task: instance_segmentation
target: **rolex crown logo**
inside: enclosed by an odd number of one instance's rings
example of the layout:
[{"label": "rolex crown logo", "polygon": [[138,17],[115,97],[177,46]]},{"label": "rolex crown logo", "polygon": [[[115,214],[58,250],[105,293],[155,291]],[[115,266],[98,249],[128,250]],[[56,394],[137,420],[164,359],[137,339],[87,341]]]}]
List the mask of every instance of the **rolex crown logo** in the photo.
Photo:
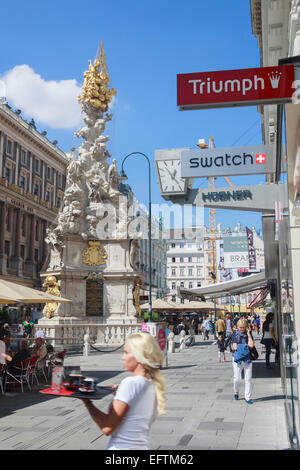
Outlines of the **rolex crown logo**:
[{"label": "rolex crown logo", "polygon": [[275,72],[268,73],[269,78],[272,88],[274,89],[278,88],[280,79],[282,73],[277,71]]}]

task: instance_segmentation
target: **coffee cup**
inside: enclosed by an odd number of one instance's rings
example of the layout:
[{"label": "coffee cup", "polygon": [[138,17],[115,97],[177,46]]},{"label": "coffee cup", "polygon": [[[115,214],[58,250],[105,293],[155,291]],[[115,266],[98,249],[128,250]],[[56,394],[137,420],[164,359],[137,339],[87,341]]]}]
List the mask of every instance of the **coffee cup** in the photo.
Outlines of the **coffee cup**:
[{"label": "coffee cup", "polygon": [[95,380],[92,378],[91,378],[88,377],[83,380],[83,387],[88,390],[95,390],[96,388]]},{"label": "coffee cup", "polygon": [[84,377],[81,373],[80,371],[72,371],[69,376],[69,386],[73,388],[78,388],[81,386],[84,379]]}]

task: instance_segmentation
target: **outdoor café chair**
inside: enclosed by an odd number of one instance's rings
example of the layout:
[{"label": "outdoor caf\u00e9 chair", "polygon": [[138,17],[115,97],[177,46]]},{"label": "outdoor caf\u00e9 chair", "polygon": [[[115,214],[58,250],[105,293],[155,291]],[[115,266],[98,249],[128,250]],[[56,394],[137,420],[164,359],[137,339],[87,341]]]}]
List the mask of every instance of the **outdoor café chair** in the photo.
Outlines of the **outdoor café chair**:
[{"label": "outdoor caf\u00e9 chair", "polygon": [[19,383],[21,386],[21,391],[24,392],[24,388],[22,384],[27,383],[29,389],[31,390],[30,384],[29,381],[29,376],[28,372],[30,364],[30,358],[29,358],[22,361],[16,365],[14,367],[14,372],[10,371],[7,367],[6,372],[5,387],[10,384],[15,383]]}]

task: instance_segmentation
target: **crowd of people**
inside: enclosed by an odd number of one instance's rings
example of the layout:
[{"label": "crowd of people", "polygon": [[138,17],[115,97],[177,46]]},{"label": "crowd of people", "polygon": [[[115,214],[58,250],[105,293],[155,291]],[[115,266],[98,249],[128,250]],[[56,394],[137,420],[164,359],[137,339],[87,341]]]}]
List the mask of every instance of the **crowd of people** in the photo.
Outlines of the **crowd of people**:
[{"label": "crowd of people", "polygon": [[[121,383],[113,386],[115,396],[107,413],[103,412],[94,406],[90,399],[82,398],[84,404],[93,420],[105,434],[111,437],[107,448],[111,450],[134,449],[148,449],[148,437],[151,426],[157,414],[165,414],[165,392],[166,386],[164,378],[160,370],[163,362],[164,356],[155,338],[147,333],[140,333],[129,336],[124,346],[123,361],[125,371],[133,374],[123,379]],[[204,342],[213,337],[213,344],[217,345],[219,362],[226,361],[225,352],[229,350],[233,356],[233,395],[235,400],[239,400],[239,392],[242,376],[244,370],[245,389],[244,397],[247,404],[254,403],[251,397],[252,387],[252,358],[251,351],[255,349],[253,332],[260,333],[260,322],[257,316],[238,316],[234,318],[229,312],[225,318],[218,318],[215,322],[207,315],[201,316],[194,313],[188,316],[184,316],[175,322],[165,318],[165,329],[168,333],[172,331],[177,334],[184,330],[195,335],[202,335]],[[27,339],[31,335],[29,318],[25,318],[24,330],[20,330],[19,351],[13,355],[9,348],[9,336],[5,336],[0,343],[0,362],[5,361],[8,370],[14,373],[18,363],[23,360],[34,355],[38,356],[41,367],[45,366],[43,362],[47,354],[42,330],[35,333],[35,345],[30,350]],[[262,343],[265,347],[267,367],[270,367],[270,357],[271,349],[275,348],[276,352],[275,361],[279,361],[278,341],[274,332],[274,311],[270,309],[267,313],[262,328]],[[146,399],[147,407],[143,406]]]}]

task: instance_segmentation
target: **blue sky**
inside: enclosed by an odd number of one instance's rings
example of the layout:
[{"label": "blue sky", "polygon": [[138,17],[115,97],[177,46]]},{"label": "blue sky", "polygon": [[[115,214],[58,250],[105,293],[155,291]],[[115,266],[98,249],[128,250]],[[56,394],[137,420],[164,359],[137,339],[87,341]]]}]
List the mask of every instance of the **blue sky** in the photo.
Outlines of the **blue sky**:
[{"label": "blue sky", "polygon": [[[58,145],[64,152],[80,145],[80,141],[72,135],[79,127],[72,124],[73,106],[77,106],[76,98],[72,104],[66,94],[60,94],[62,82],[76,97],[76,89],[82,85],[84,72],[88,67],[89,59],[94,60],[97,52],[99,41],[103,41],[112,86],[117,90],[113,111],[114,117],[105,130],[110,139],[108,147],[113,158],[117,158],[119,169],[124,156],[134,151],[143,152],[153,161],[155,149],[183,147],[195,148],[199,138],[214,137],[215,147],[223,147],[261,144],[261,121],[256,106],[216,110],[178,111],[176,103],[176,74],[181,73],[259,67],[260,59],[257,41],[251,31],[250,0],[218,0],[210,2],[199,0],[150,0],[111,0],[61,1],[53,0],[49,2],[15,0],[1,5],[1,60],[0,78],[13,77],[12,71],[16,72],[18,86],[10,89],[9,103],[15,108],[20,108],[25,119],[34,117],[38,130],[47,130],[49,140],[58,140]],[[147,206],[147,165],[142,157],[134,156],[126,160],[126,172],[129,178],[128,182],[139,200]],[[255,213],[217,210],[217,223],[222,222],[222,228],[229,226],[234,227],[239,220],[244,225],[261,227],[261,215]],[[153,163],[152,170],[152,202],[158,204],[165,202],[160,195]],[[261,177],[231,178],[235,184],[255,184],[265,179]],[[40,80],[41,92],[31,84],[30,73]],[[194,186],[208,187],[207,180],[197,179]],[[228,186],[223,177],[216,180],[216,186]],[[56,104],[51,112],[51,99]],[[68,123],[68,127],[62,128],[62,122]],[[22,69],[15,68],[22,65],[27,65]],[[208,225],[208,215],[204,221]],[[46,100],[43,94],[48,93]]]}]

